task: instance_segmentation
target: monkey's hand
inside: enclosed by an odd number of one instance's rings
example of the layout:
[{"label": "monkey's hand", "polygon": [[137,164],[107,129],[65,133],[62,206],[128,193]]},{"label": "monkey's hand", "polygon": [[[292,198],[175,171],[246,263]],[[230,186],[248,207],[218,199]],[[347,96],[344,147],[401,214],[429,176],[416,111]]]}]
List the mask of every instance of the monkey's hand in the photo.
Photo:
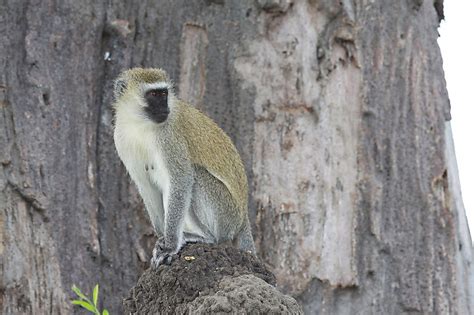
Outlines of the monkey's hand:
[{"label": "monkey's hand", "polygon": [[170,264],[172,260],[172,256],[178,253],[180,249],[181,245],[176,248],[167,247],[165,243],[165,239],[162,235],[157,241],[153,250],[152,256],[151,263],[152,268],[156,269],[160,266],[158,265],[166,264]]}]

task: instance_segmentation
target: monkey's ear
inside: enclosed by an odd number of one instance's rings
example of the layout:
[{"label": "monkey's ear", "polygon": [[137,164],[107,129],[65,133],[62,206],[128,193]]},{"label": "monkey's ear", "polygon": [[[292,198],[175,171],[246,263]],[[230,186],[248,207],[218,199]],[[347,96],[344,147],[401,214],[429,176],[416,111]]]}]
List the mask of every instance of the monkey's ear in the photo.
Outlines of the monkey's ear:
[{"label": "monkey's ear", "polygon": [[126,81],[124,79],[120,78],[114,82],[114,96],[116,100],[123,94],[127,87]]}]

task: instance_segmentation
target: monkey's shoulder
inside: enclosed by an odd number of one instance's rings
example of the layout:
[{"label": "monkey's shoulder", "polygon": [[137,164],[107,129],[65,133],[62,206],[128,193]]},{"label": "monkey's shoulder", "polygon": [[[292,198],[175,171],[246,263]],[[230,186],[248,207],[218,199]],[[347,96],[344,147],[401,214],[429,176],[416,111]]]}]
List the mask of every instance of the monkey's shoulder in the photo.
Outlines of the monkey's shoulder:
[{"label": "monkey's shoulder", "polygon": [[240,157],[230,138],[213,120],[197,109],[181,101],[179,104],[180,108],[177,124],[179,130],[185,130],[184,136],[193,159],[205,158],[214,160],[221,155],[227,159],[236,159],[240,161]]}]

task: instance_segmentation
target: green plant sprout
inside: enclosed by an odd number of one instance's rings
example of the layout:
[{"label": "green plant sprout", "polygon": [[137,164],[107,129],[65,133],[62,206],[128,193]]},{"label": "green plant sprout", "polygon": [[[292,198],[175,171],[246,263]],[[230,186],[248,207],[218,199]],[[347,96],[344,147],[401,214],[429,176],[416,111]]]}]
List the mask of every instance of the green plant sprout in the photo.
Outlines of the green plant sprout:
[{"label": "green plant sprout", "polygon": [[77,286],[73,285],[72,289],[80,299],[73,300],[70,302],[74,305],[77,305],[82,307],[94,314],[97,315],[109,315],[109,313],[107,309],[103,309],[102,313],[99,311],[97,303],[98,301],[98,296],[99,286],[98,284],[94,287],[92,296],[93,303],[85,294],[84,295],[81,291]]}]

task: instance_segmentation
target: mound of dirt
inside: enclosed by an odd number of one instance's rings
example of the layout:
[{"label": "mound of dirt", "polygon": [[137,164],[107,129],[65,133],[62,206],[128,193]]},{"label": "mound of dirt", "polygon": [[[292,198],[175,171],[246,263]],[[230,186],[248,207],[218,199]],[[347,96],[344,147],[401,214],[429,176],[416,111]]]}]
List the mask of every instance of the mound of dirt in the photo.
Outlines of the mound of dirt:
[{"label": "mound of dirt", "polygon": [[258,259],[251,255],[232,247],[206,244],[187,244],[174,258],[170,265],[161,265],[158,270],[148,269],[140,278],[136,286],[131,289],[129,295],[123,302],[125,314],[204,314],[224,312],[229,313],[275,313],[302,314],[301,308],[293,298],[282,294],[275,287],[275,277]]}]

